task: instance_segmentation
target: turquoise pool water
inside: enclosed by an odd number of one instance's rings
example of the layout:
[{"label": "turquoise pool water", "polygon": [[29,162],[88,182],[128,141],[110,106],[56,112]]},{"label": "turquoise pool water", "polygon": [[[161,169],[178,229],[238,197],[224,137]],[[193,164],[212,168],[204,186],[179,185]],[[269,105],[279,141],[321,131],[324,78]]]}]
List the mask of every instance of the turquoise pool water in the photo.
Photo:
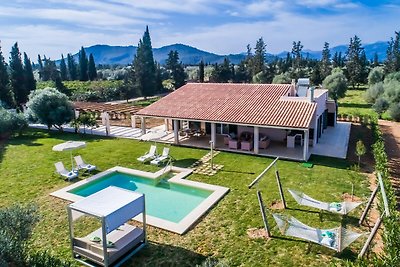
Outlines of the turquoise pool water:
[{"label": "turquoise pool water", "polygon": [[147,214],[156,217],[173,222],[178,223],[189,213],[211,194],[211,191],[196,188],[187,186],[173,184],[168,182],[167,179],[161,179],[156,185],[154,180],[146,178],[118,172],[115,172],[90,182],[86,184],[71,190],[68,192],[84,197],[86,197],[110,186],[114,186],[142,193],[145,195],[146,207]]}]

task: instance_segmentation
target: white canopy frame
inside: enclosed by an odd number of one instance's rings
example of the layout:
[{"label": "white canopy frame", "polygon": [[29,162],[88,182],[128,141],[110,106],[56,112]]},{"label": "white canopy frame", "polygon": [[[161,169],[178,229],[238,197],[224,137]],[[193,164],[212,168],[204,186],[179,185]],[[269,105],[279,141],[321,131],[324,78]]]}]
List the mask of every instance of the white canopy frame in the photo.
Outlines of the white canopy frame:
[{"label": "white canopy frame", "polygon": [[[140,250],[147,244],[146,229],[146,222],[145,199],[144,195],[136,192],[116,187],[110,186],[81,200],[67,206],[72,254],[74,259],[87,266],[95,266],[79,257],[83,257],[94,263],[107,267],[111,265],[115,266],[119,266],[129,258]],[[101,219],[102,227],[82,238],[74,236],[74,231],[73,222],[84,215]],[[142,216],[142,228],[136,227],[125,222],[141,214]],[[96,241],[95,242],[94,238],[100,239]],[[112,246],[107,242],[111,241]]]}]

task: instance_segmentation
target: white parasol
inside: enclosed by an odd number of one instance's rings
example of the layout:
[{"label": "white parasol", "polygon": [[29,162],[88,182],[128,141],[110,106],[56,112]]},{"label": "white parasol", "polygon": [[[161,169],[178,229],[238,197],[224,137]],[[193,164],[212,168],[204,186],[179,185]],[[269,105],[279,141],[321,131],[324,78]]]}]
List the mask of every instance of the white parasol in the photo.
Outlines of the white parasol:
[{"label": "white parasol", "polygon": [[140,140],[145,141],[155,141],[155,142],[159,140],[163,137],[167,135],[168,133],[166,131],[162,130],[159,130],[155,131],[150,131],[147,133],[141,136]]},{"label": "white parasol", "polygon": [[72,150],[73,150],[86,147],[86,143],[82,141],[69,141],[53,146],[52,150],[55,151],[70,151],[71,158],[71,162],[72,170],[74,170],[74,168],[72,156]]}]

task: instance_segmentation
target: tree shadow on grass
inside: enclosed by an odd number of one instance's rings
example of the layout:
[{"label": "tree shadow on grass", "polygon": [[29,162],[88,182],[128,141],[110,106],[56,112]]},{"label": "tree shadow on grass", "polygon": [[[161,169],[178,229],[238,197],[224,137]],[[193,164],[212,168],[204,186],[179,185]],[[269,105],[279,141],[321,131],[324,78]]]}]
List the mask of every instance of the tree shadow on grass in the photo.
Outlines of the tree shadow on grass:
[{"label": "tree shadow on grass", "polygon": [[313,164],[315,165],[319,165],[333,168],[344,169],[348,169],[351,167],[351,163],[348,161],[344,159],[340,159],[331,157],[326,157],[322,156],[312,155],[309,160],[308,162]]},{"label": "tree shadow on grass", "polygon": [[340,103],[339,106],[342,107],[355,108],[359,108],[368,109],[372,107],[372,105],[371,104],[353,103]]},{"label": "tree shadow on grass", "polygon": [[148,245],[123,265],[126,266],[163,266],[167,267],[172,266],[176,267],[195,266],[205,261],[207,257],[195,252],[181,247],[170,245],[160,243],[151,241]]},{"label": "tree shadow on grass", "polygon": [[197,161],[198,161],[198,159],[190,158],[186,158],[184,159],[180,159],[173,161],[173,165],[177,167],[188,168]]},{"label": "tree shadow on grass", "polygon": [[246,174],[248,174],[253,175],[257,173],[253,172],[246,172],[235,170],[228,170],[224,168],[218,171],[220,172],[235,173]]}]

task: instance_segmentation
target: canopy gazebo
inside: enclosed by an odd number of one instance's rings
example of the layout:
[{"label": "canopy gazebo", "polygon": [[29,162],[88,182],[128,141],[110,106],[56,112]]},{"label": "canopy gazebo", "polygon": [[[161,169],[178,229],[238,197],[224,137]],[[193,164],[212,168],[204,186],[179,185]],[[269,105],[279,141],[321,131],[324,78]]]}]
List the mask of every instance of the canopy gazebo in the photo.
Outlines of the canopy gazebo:
[{"label": "canopy gazebo", "polygon": [[[73,256],[76,260],[88,266],[94,266],[90,262],[104,266],[118,266],[146,245],[147,241],[146,236],[146,223],[145,198],[143,194],[116,187],[110,186],[81,200],[71,204],[67,208],[68,214],[71,245]],[[96,230],[83,237],[78,237],[74,236],[74,222],[83,216],[87,216],[100,219],[102,227]],[[125,222],[142,213],[143,227],[141,228],[137,227]],[[82,257],[90,261],[83,260]]]}]

